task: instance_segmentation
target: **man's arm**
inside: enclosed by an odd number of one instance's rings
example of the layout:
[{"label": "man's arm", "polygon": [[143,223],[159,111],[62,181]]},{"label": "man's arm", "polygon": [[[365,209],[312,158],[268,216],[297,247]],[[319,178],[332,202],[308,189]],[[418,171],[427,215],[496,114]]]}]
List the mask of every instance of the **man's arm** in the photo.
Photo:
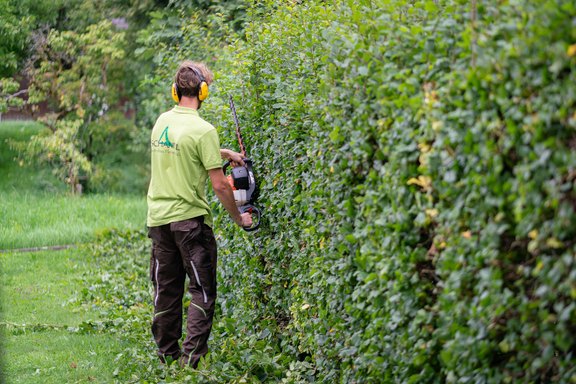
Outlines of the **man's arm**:
[{"label": "man's arm", "polygon": [[228,181],[221,168],[216,168],[208,171],[215,194],[228,212],[236,224],[243,227],[248,227],[252,226],[252,218],[250,213],[241,214],[236,205],[232,189],[230,186]]}]

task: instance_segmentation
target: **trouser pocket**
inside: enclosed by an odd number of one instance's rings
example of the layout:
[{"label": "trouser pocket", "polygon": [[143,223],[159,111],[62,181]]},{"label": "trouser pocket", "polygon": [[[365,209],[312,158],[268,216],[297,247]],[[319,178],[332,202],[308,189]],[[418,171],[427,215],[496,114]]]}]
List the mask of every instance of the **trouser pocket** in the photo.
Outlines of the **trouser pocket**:
[{"label": "trouser pocket", "polygon": [[200,288],[202,292],[203,300],[204,305],[208,302],[208,298],[206,290],[207,287],[202,282],[202,281],[207,282],[207,280],[205,276],[200,277],[202,276],[200,275],[205,275],[202,270],[199,271],[192,259],[190,259],[190,263],[192,270],[196,283]]},{"label": "trouser pocket", "polygon": [[216,296],[216,278],[217,256],[215,247],[209,238],[204,238],[202,242],[196,244],[192,247],[188,249],[187,256],[188,265],[192,273],[188,275],[193,275],[196,282],[202,293],[202,300],[204,304],[206,304],[214,300]]},{"label": "trouser pocket", "polygon": [[211,230],[204,224],[201,218],[171,224],[171,229],[173,232],[181,254],[183,263],[192,284],[202,296],[202,303],[207,304],[215,294],[216,289],[215,285],[216,251],[215,244]]}]

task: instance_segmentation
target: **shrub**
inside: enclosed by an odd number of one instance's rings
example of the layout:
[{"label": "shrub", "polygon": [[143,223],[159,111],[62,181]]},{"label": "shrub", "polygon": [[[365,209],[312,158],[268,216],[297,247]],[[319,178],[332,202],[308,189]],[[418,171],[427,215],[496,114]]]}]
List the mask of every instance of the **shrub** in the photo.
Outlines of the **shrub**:
[{"label": "shrub", "polygon": [[228,93],[234,94],[250,156],[254,159],[261,184],[262,229],[254,234],[234,233],[226,218],[217,220],[221,250],[220,286],[222,313],[228,328],[242,331],[223,334],[232,344],[261,335],[266,347],[281,357],[284,380],[331,382],[574,382],[575,250],[575,109],[574,77],[576,36],[573,27],[576,9],[569,1],[519,1],[495,5],[448,1],[283,2],[252,10],[255,20],[246,27],[246,41],[224,48],[215,66],[221,76],[204,116],[220,128],[225,146],[235,146],[231,117],[224,110]]}]

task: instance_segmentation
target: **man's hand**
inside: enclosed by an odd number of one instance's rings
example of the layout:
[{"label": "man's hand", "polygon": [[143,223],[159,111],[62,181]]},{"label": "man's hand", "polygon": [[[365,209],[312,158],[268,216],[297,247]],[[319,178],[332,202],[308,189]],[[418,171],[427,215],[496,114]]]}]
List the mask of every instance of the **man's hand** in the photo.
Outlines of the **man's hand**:
[{"label": "man's hand", "polygon": [[222,159],[226,159],[230,161],[232,167],[240,166],[244,166],[245,164],[243,160],[243,156],[241,154],[228,149],[221,149],[220,152]]},{"label": "man's hand", "polygon": [[240,226],[245,227],[251,227],[253,224],[251,213],[247,212],[242,214],[241,213],[242,225]]}]

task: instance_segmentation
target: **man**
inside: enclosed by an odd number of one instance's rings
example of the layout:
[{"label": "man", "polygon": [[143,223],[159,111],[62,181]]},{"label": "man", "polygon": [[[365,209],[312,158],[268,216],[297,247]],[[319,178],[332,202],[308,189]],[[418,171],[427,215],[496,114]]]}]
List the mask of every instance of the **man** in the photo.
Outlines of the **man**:
[{"label": "man", "polygon": [[[236,164],[244,165],[241,154],[225,149],[221,149],[216,129],[198,116],[198,111],[208,92],[208,85],[213,81],[213,75],[204,64],[185,61],[180,66],[176,74],[173,89],[173,96],[178,105],[158,118],[151,134],[151,179],[147,196],[148,208],[147,224],[152,241],[151,278],[154,284],[154,316],[152,324],[152,331],[161,361],[167,364],[179,359],[181,365],[197,366],[199,359],[208,352],[207,341],[211,330],[216,298],[216,273],[217,257],[216,242],[211,227],[213,222],[210,208],[205,195],[206,181],[209,176],[213,190],[236,224],[247,227],[253,224],[249,213],[241,214],[236,206],[232,190],[222,170],[222,159],[227,159]],[[192,296],[187,315],[186,336],[181,350],[179,344],[182,333],[182,303],[186,275],[190,278],[189,291]]]}]

